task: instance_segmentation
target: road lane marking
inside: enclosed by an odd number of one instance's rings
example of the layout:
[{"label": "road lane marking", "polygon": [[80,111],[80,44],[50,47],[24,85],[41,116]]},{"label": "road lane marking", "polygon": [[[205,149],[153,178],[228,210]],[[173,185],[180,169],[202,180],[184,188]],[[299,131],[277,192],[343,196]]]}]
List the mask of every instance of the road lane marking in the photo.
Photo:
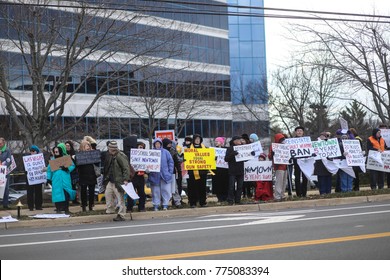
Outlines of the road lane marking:
[{"label": "road lane marking", "polygon": [[227,254],[238,253],[243,253],[247,252],[277,249],[294,247],[309,246],[325,244],[345,242],[363,240],[369,239],[390,237],[390,232],[382,232],[384,233],[369,234],[363,235],[351,236],[332,238],[313,240],[302,241],[273,244],[263,245],[257,246],[241,247],[225,249],[220,249],[194,252],[173,254],[162,255],[125,259],[128,260],[161,260],[178,259],[196,257],[202,257],[207,256]]}]

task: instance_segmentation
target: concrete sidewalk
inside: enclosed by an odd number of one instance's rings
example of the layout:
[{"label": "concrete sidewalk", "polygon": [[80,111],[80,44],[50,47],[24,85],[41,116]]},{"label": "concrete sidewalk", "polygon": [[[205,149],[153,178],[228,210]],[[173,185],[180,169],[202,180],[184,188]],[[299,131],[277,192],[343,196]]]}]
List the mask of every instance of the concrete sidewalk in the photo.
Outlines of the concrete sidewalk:
[{"label": "concrete sidewalk", "polygon": [[[164,218],[184,217],[189,216],[200,216],[218,214],[237,213],[261,211],[276,211],[284,209],[290,209],[305,208],[323,206],[333,206],[349,204],[366,203],[381,201],[388,201],[390,204],[390,194],[382,194],[384,195],[360,196],[340,198],[328,198],[312,199],[308,198],[300,200],[265,203],[251,203],[239,205],[227,206],[216,206],[216,197],[209,197],[208,202],[212,205],[208,207],[196,208],[171,209],[167,211],[153,211],[126,213],[126,222],[115,222],[112,220],[117,214],[104,214],[105,204],[98,204],[94,207],[94,211],[84,216],[72,216],[68,218],[46,219],[21,220],[17,222],[7,223],[3,223],[5,228],[27,228],[25,227],[35,228],[57,226],[69,226],[82,224],[103,223],[109,222],[119,224],[129,223],[132,220],[140,220]],[[54,206],[40,211],[30,211],[26,208],[21,209],[21,216],[32,216],[36,214],[54,214]],[[17,218],[17,209],[0,211],[0,216],[2,217],[11,215],[13,218]],[[81,212],[81,206],[71,206],[69,210],[73,213]],[[147,207],[151,207],[151,202],[147,201]]]}]

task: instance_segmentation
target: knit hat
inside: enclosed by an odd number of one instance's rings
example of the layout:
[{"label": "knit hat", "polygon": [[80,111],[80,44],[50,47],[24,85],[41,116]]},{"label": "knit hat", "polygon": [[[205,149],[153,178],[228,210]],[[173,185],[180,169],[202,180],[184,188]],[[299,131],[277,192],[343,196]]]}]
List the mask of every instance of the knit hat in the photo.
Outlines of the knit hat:
[{"label": "knit hat", "polygon": [[297,126],[294,130],[295,132],[299,129],[303,130],[304,131],[305,130],[303,126]]},{"label": "knit hat", "polygon": [[225,138],[223,137],[216,137],[215,140],[215,142],[225,143]]},{"label": "knit hat", "polygon": [[258,134],[253,133],[251,134],[250,134],[249,138],[254,140],[252,141],[255,142],[259,140],[258,136],[256,135]]},{"label": "knit hat", "polygon": [[34,151],[38,153],[40,153],[40,152],[39,148],[35,145],[33,145],[30,147],[30,151]]},{"label": "knit hat", "polygon": [[267,157],[265,153],[262,153],[258,156],[265,159],[267,158]]},{"label": "knit hat", "polygon": [[186,136],[185,139],[185,141],[189,141],[192,142],[192,140],[193,140],[191,136]]},{"label": "knit hat", "polygon": [[110,141],[110,144],[109,142],[108,147],[109,149],[118,150],[118,145],[116,141]]},{"label": "knit hat", "polygon": [[162,140],[163,148],[167,149],[169,144],[172,144],[172,141],[170,139],[166,138],[165,138]]}]

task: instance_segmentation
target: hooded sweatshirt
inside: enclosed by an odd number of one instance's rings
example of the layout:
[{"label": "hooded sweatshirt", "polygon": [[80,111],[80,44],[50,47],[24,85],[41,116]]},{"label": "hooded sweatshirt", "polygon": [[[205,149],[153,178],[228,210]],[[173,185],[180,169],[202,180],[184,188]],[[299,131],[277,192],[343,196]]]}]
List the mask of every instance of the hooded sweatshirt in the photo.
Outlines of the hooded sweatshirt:
[{"label": "hooded sweatshirt", "polygon": [[[279,133],[274,136],[274,143],[278,143],[280,144],[285,140],[285,136],[281,133]],[[287,170],[287,165],[281,164],[275,164],[274,162],[274,170]],[[269,150],[269,154],[268,157],[273,160],[273,157],[272,144]]]},{"label": "hooded sweatshirt", "polygon": [[[172,181],[173,177],[174,166],[174,162],[171,155],[167,150],[163,148],[163,143],[161,139],[160,138],[156,138],[153,142],[153,148],[156,150],[160,150],[161,152],[161,157],[160,172],[151,172],[149,175],[149,181],[152,186],[159,186],[162,180],[166,183],[168,183]],[[161,144],[161,148],[156,148],[155,144],[158,142]]]}]

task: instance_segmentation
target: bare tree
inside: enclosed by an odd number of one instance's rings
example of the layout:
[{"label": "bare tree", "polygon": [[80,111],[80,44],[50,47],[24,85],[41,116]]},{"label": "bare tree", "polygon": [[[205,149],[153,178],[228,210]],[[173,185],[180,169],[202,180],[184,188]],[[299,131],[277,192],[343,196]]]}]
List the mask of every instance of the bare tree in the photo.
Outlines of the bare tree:
[{"label": "bare tree", "polygon": [[[74,125],[80,124],[103,95],[119,93],[129,86],[129,78],[140,69],[154,65],[161,66],[167,58],[174,58],[183,51],[177,42],[179,38],[176,32],[168,28],[175,22],[166,20],[158,24],[164,28],[155,28],[155,24],[149,26],[145,24],[136,28],[137,23],[147,20],[155,22],[159,19],[144,14],[131,12],[126,9],[110,8],[110,1],[96,1],[92,4],[78,2],[64,6],[45,0],[37,2],[39,4],[26,4],[22,0],[18,3],[0,5],[0,13],[3,19],[0,29],[3,35],[0,47],[0,94],[5,103],[5,110],[10,116],[28,145],[35,144],[42,146],[62,138],[75,128],[71,126],[63,129],[56,128],[69,109],[69,103],[76,100],[79,93],[93,93],[91,100],[74,120]],[[25,102],[23,90],[31,93],[29,102]],[[24,88],[17,87],[23,78]]]}]

